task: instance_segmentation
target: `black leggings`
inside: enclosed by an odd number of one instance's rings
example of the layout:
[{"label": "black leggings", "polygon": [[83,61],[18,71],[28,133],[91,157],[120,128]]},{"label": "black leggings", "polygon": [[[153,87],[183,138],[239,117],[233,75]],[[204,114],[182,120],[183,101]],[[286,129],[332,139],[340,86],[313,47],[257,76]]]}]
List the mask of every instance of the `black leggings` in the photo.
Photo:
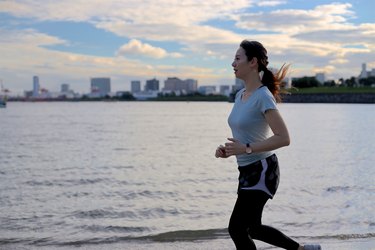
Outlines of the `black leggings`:
[{"label": "black leggings", "polygon": [[228,230],[231,237],[235,244],[237,249],[241,250],[245,249],[247,250],[256,249],[256,246],[252,239],[256,239],[284,249],[297,250],[299,246],[299,244],[276,229],[262,224],[261,219],[264,206],[269,198],[269,197],[265,192],[256,190],[247,190],[245,191],[240,191],[233,211],[231,216]]}]

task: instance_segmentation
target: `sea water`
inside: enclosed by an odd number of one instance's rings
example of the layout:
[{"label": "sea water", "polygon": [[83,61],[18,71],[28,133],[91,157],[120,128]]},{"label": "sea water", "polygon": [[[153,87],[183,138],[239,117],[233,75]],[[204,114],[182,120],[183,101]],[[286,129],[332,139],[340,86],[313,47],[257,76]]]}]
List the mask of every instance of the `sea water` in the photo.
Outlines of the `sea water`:
[{"label": "sea water", "polygon": [[[228,242],[229,249],[234,249],[227,232],[227,225],[236,197],[238,171],[234,158],[216,159],[214,153],[217,146],[226,142],[231,133],[227,123],[227,118],[233,104],[222,102],[56,102],[24,103],[10,102],[7,108],[0,110],[0,249],[16,249],[69,247],[102,246],[104,250],[119,244],[125,249],[132,249],[150,242],[163,243],[206,241],[218,239]],[[375,188],[374,175],[375,111],[373,105],[355,104],[280,104],[279,109],[288,127],[291,138],[291,145],[276,151],[279,158],[281,171],[281,182],[275,198],[267,203],[263,217],[263,223],[272,225],[297,240],[318,241],[333,239],[343,240],[360,239],[375,239]]]}]

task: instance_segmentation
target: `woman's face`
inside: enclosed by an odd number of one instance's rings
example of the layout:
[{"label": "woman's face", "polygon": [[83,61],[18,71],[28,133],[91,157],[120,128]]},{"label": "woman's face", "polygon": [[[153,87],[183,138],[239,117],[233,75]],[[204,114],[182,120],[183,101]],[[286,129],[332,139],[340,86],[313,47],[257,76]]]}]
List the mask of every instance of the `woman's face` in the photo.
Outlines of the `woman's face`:
[{"label": "woman's face", "polygon": [[245,77],[249,72],[251,68],[250,67],[250,63],[245,53],[245,51],[241,46],[237,51],[233,62],[232,65],[236,78],[243,79],[245,79]]}]

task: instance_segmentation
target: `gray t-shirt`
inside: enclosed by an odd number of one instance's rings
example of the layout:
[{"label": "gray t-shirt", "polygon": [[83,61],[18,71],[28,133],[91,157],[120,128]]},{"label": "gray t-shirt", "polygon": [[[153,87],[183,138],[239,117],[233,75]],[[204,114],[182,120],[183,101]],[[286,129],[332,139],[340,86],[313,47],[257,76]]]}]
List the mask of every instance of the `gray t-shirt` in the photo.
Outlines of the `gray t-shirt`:
[{"label": "gray t-shirt", "polygon": [[[255,91],[246,101],[243,101],[241,97],[245,89],[242,89],[236,94],[234,106],[228,118],[228,122],[234,138],[244,144],[262,141],[269,137],[270,129],[264,115],[266,111],[272,109],[277,110],[275,98],[266,86],[262,86]],[[238,166],[245,166],[260,160],[264,159],[273,154],[272,151],[248,154],[236,155]]]}]

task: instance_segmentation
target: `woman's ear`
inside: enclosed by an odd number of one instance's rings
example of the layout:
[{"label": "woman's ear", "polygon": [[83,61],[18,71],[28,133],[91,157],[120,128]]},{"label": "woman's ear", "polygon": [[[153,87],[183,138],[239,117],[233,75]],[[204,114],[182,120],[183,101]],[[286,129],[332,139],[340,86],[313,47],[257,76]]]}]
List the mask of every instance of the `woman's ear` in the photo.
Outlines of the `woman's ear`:
[{"label": "woman's ear", "polygon": [[258,59],[255,57],[253,57],[249,62],[249,64],[250,68],[254,69],[254,70],[258,68]]},{"label": "woman's ear", "polygon": [[252,65],[253,66],[258,63],[258,59],[255,57],[253,57],[250,61],[250,62]]}]

